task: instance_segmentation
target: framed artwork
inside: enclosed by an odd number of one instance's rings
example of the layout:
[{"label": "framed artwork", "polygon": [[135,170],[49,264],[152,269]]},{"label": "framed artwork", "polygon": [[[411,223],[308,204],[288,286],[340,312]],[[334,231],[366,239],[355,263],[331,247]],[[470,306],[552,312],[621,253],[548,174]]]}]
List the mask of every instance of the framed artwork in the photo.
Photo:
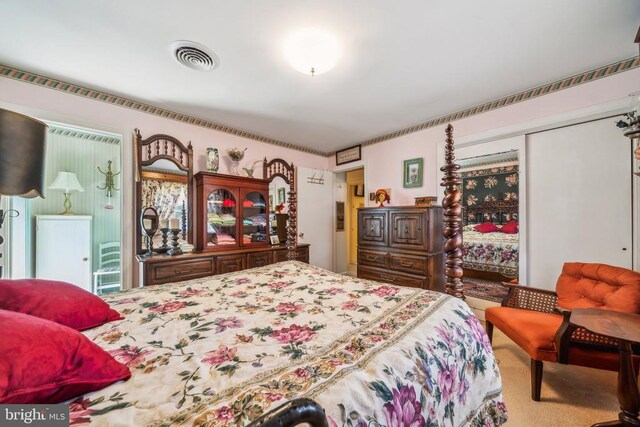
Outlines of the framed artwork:
[{"label": "framed artwork", "polygon": [[336,165],[341,165],[356,161],[361,160],[361,145],[357,145],[343,150],[336,151]]},{"label": "framed artwork", "polygon": [[280,243],[279,239],[277,235],[271,235],[270,237],[270,241],[271,245],[276,245]]},{"label": "framed artwork", "polygon": [[355,196],[360,197],[364,197],[364,186],[363,184],[359,184],[355,186]]},{"label": "framed artwork", "polygon": [[403,181],[403,188],[415,188],[423,186],[423,158],[415,158],[415,159],[404,160]]},{"label": "framed artwork", "polygon": [[286,202],[285,195],[285,189],[284,187],[280,187],[277,192],[278,200],[278,204],[284,203]]}]

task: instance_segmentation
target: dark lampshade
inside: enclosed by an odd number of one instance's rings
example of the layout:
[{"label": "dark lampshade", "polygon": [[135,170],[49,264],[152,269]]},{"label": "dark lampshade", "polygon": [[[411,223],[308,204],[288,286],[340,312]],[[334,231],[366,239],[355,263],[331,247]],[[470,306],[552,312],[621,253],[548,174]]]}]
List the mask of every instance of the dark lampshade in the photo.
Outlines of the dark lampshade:
[{"label": "dark lampshade", "polygon": [[43,197],[45,185],[44,180],[45,158],[45,151],[47,124],[16,112],[0,109],[0,195],[19,196],[30,198],[38,196]]}]

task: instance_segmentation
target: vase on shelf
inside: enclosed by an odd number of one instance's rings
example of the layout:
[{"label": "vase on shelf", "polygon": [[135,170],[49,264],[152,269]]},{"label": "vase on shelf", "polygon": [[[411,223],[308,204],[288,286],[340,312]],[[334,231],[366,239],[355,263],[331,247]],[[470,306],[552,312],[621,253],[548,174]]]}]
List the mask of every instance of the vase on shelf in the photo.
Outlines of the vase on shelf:
[{"label": "vase on shelf", "polygon": [[219,166],[219,156],[218,149],[216,148],[207,148],[207,170],[214,173],[218,172]]},{"label": "vase on shelf", "polygon": [[246,149],[242,150],[235,148],[227,149],[227,153],[232,163],[232,174],[238,176],[240,175],[239,166],[240,161],[244,158],[244,156]]}]

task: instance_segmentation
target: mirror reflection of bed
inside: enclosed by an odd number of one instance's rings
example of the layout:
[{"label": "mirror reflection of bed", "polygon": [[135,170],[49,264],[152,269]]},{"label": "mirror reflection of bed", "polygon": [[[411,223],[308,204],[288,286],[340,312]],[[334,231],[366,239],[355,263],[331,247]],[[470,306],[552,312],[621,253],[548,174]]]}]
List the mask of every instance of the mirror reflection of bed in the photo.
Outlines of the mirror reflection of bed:
[{"label": "mirror reflection of bed", "polygon": [[462,181],[463,221],[463,263],[465,282],[465,293],[470,296],[497,302],[501,300],[505,291],[499,282],[517,281],[519,266],[519,179],[518,156],[516,152],[508,152],[460,160]]}]

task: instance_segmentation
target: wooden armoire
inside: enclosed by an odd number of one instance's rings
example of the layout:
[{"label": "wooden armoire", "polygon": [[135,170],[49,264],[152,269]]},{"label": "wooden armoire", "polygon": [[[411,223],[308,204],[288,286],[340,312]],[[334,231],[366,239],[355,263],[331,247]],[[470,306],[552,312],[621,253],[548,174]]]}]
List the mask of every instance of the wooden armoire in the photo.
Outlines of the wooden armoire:
[{"label": "wooden armoire", "polygon": [[440,291],[444,291],[444,257],[443,210],[441,206],[423,207],[408,206],[404,207],[358,208],[358,277],[398,285]]}]

